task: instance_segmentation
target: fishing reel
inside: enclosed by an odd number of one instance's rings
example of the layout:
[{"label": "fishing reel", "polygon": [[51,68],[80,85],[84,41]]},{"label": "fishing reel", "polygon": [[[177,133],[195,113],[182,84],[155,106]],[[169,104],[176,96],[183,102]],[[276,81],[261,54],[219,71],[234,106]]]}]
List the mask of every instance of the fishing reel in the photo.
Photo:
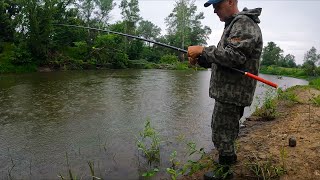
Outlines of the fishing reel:
[{"label": "fishing reel", "polygon": [[205,58],[205,56],[204,58],[201,54],[197,59],[198,65],[204,68],[211,68],[211,63],[208,63]]}]

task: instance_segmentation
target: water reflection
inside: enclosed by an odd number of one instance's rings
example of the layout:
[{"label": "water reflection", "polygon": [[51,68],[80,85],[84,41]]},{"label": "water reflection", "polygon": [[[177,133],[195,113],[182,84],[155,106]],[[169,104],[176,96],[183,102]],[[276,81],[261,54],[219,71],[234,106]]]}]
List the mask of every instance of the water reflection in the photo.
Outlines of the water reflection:
[{"label": "water reflection", "polygon": [[[208,91],[210,76],[210,71],[177,71],[155,70],[112,70],[104,71],[34,73],[18,75],[1,75],[0,80],[0,179],[8,179],[8,169],[12,169],[11,173],[14,178],[41,179],[56,178],[58,174],[67,175],[67,159],[74,173],[79,177],[88,178],[90,173],[87,161],[95,162],[96,176],[111,179],[138,179],[140,170],[135,141],[139,133],[143,129],[146,119],[150,118],[152,124],[159,133],[163,141],[161,148],[162,166],[168,165],[169,155],[173,150],[177,150],[179,159],[185,157],[187,142],[196,142],[199,147],[204,147],[207,151],[212,150],[210,120],[215,100],[208,98]],[[290,78],[277,79],[277,77],[265,75],[260,75],[265,78],[278,83],[282,87],[287,87],[298,84],[306,84],[306,81]],[[266,88],[259,85],[255,95],[261,97]],[[255,108],[246,108],[246,117]]]}]

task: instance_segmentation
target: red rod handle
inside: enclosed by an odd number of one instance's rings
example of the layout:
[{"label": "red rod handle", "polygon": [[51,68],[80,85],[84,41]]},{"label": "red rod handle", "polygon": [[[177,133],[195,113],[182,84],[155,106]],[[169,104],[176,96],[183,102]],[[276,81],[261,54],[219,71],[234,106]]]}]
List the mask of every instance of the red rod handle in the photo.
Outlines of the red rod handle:
[{"label": "red rod handle", "polygon": [[279,87],[278,86],[278,85],[274,83],[264,79],[260,77],[250,73],[246,72],[245,71],[245,75],[251,78],[255,79],[259,81],[275,88]]}]

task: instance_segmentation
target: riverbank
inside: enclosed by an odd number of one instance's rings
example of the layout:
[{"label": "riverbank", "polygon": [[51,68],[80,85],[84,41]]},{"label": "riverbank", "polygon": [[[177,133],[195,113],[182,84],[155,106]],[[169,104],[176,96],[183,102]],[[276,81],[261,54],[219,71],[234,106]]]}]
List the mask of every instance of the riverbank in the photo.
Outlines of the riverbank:
[{"label": "riverbank", "polygon": [[[234,172],[234,179],[283,179],[287,180],[296,179],[320,179],[320,90],[319,86],[296,86],[285,91],[282,95],[278,97],[276,104],[276,117],[272,120],[266,120],[258,116],[252,116],[245,121],[245,127],[240,130],[240,135],[238,141],[236,142],[237,146],[238,162],[232,168]],[[197,179],[203,179],[203,174],[209,170],[205,169],[196,173],[191,176],[185,176],[181,178],[186,180]],[[209,152],[208,157],[215,159],[217,158],[217,151]],[[289,138],[296,140],[296,146],[292,147],[289,146]]]}]

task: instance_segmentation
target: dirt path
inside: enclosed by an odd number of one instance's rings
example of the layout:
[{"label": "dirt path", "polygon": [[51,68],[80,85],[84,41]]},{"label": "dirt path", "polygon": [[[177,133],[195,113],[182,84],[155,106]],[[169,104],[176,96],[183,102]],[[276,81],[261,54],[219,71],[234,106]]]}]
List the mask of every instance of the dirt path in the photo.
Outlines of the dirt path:
[{"label": "dirt path", "polygon": [[[311,98],[319,95],[320,91],[318,90],[302,87],[297,87],[292,90],[297,96],[298,102],[293,103],[285,100],[278,102],[277,109],[278,114],[276,119],[271,121],[262,121],[255,117],[250,117],[245,123],[245,128],[241,129],[238,143],[238,161],[233,167],[235,177],[232,179],[258,179],[257,177],[269,179],[279,179],[279,176],[276,175],[276,171],[281,175],[280,179],[289,180],[309,180],[314,179],[320,180],[320,107],[313,104]],[[190,177],[185,176],[181,179],[203,179],[204,170]],[[296,147],[289,147],[289,138],[293,136],[296,140]],[[212,152],[210,156],[217,157],[216,152]],[[256,171],[254,172],[254,168],[261,169]],[[251,166],[252,171],[249,170]],[[282,171],[284,168],[285,172]]]}]

